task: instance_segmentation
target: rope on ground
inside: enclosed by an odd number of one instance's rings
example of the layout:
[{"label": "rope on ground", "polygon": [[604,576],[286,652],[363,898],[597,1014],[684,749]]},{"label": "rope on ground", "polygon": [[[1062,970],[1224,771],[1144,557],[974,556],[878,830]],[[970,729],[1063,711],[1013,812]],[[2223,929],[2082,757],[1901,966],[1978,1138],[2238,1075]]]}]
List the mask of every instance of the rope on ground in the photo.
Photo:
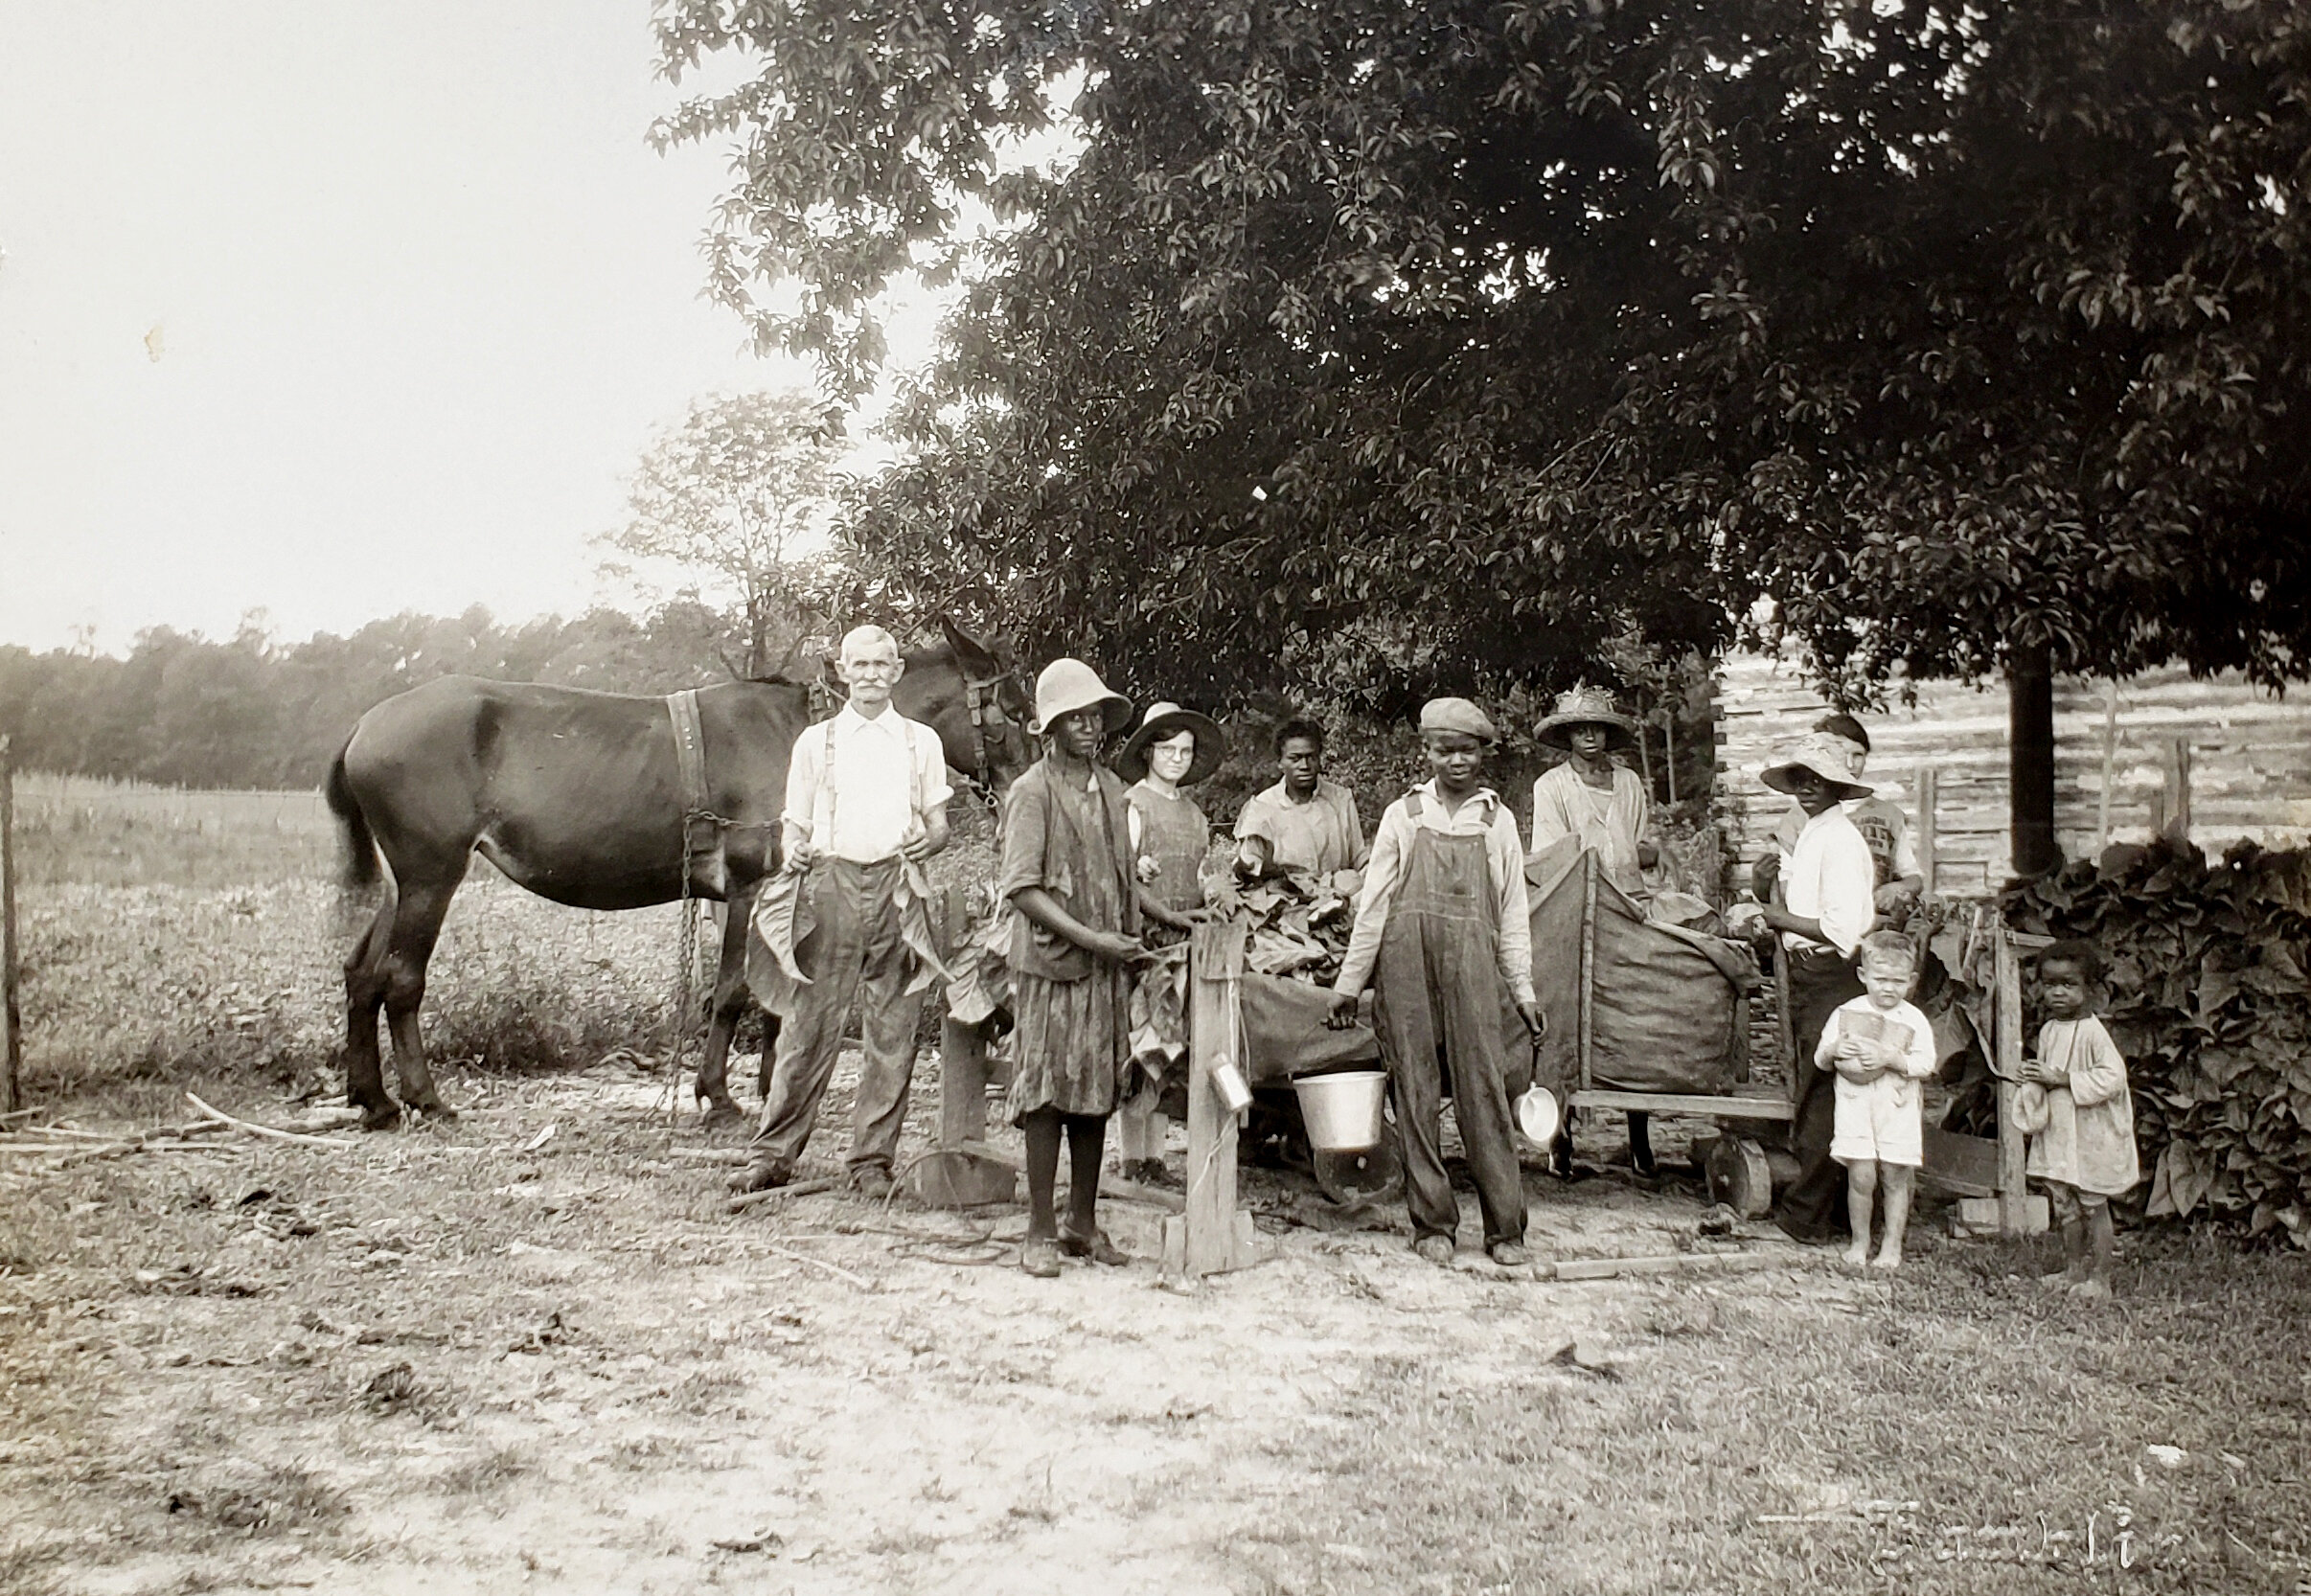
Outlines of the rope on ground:
[{"label": "rope on ground", "polygon": [[[953,1266],[981,1266],[1006,1262],[1010,1245],[995,1237],[995,1224],[990,1221],[970,1237],[957,1237],[888,1225],[859,1225],[858,1230],[894,1237],[896,1243],[886,1243],[886,1253]],[[935,1148],[918,1153],[896,1170],[891,1186],[881,1199],[881,1213],[887,1220],[903,1181],[919,1164],[955,1150]]]}]

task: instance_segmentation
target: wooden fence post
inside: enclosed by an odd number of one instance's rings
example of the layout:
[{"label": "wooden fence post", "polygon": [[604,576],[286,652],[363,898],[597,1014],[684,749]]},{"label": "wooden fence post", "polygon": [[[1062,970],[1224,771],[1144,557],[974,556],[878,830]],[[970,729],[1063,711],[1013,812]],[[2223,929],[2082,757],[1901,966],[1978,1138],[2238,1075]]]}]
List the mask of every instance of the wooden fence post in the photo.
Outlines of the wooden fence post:
[{"label": "wooden fence post", "polygon": [[2187,840],[2192,826],[2192,789],[2191,748],[2188,737],[2178,735],[2171,740],[2172,777],[2174,786],[2174,798],[2171,822],[2177,838]]},{"label": "wooden fence post", "polygon": [[1919,767],[1916,774],[1916,797],[1918,812],[1917,860],[1922,878],[1922,892],[1926,898],[1935,897],[1938,887],[1938,842],[1936,815],[1938,801],[1938,766],[1926,764]]},{"label": "wooden fence post", "polygon": [[18,982],[18,949],[15,895],[15,856],[13,837],[13,775],[10,737],[0,734],[0,1114],[12,1113],[21,1106],[21,1025]]},{"label": "wooden fence post", "polygon": [[2016,1120],[2015,1106],[2023,1060],[2022,1011],[2019,962],[2013,938],[2002,916],[1993,915],[1995,1011],[1993,1045],[1996,1056],[2000,1220],[2001,1234],[2012,1239],[2025,1234],[2025,1141]]},{"label": "wooden fence post", "polygon": [[2098,815],[2099,848],[2107,848],[2111,841],[2113,795],[2117,734],[2117,685],[2115,677],[2106,682],[2101,789]]},{"label": "wooden fence post", "polygon": [[1188,968],[1189,1004],[1188,1158],[1184,1215],[1165,1222],[1163,1238],[1164,1268],[1191,1278],[1246,1267],[1262,1261],[1264,1254],[1251,1216],[1236,1207],[1237,1117],[1222,1101],[1211,1072],[1225,1061],[1244,1071],[1239,987],[1245,969],[1245,926],[1232,917],[1197,925],[1192,936]]}]

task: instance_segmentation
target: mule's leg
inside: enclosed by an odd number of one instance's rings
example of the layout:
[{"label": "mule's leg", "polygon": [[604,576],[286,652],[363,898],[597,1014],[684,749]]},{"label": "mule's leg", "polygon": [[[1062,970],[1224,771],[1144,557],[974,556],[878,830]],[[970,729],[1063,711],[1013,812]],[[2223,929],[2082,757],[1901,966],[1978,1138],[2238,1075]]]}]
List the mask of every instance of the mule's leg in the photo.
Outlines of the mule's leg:
[{"label": "mule's leg", "polygon": [[461,878],[453,875],[446,883],[405,889],[398,905],[385,960],[384,1007],[393,1040],[397,1075],[404,1103],[423,1113],[447,1120],[457,1116],[439,1096],[425,1062],[419,1025],[419,1013],[424,993],[427,968],[443,920]]},{"label": "mule's leg", "polygon": [[346,1063],[348,1103],[362,1111],[364,1127],[375,1130],[398,1124],[401,1110],[388,1094],[383,1082],[378,1020],[385,996],[383,956],[396,905],[390,897],[379,907],[343,964],[347,1005],[348,1043]]},{"label": "mule's leg", "polygon": [[695,1083],[696,1100],[706,1106],[707,1124],[738,1118],[738,1109],[730,1095],[726,1076],[728,1055],[734,1031],[750,996],[744,977],[747,934],[760,883],[734,888],[726,903],[720,959],[709,1015],[709,1025]]}]

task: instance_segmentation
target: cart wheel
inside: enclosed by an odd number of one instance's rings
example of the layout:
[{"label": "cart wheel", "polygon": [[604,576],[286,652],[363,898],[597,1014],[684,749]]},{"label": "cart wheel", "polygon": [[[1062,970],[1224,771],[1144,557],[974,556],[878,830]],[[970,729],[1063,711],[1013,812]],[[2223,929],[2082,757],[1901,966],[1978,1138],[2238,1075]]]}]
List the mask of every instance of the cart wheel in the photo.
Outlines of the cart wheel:
[{"label": "cart wheel", "polygon": [[1731,1134],[1720,1134],[1706,1157],[1705,1173],[1711,1200],[1730,1207],[1743,1220],[1762,1220],[1771,1212],[1773,1199],[1772,1171],[1763,1149],[1755,1140]]},{"label": "cart wheel", "polygon": [[1372,1149],[1358,1152],[1316,1151],[1313,1156],[1313,1176],[1322,1192],[1336,1203],[1347,1206],[1384,1197],[1396,1188],[1401,1180],[1401,1165],[1390,1138],[1385,1138]]}]

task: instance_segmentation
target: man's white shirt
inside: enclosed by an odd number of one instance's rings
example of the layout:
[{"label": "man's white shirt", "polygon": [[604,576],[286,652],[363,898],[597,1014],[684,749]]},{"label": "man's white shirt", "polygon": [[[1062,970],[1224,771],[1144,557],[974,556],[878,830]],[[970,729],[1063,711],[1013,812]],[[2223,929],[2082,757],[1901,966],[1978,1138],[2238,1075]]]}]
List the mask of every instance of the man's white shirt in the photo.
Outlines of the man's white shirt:
[{"label": "man's white shirt", "polygon": [[[1834,806],[1806,821],[1783,876],[1786,907],[1793,915],[1819,921],[1825,941],[1848,957],[1874,923],[1875,865],[1866,843],[1843,809]],[[1820,947],[1820,942],[1785,931],[1784,942],[1794,947]]]},{"label": "man's white shirt", "polygon": [[847,703],[830,721],[810,726],[798,737],[789,763],[784,819],[805,831],[813,846],[831,856],[858,863],[875,863],[897,855],[909,829],[947,803],[953,792],[947,779],[941,741],[936,732],[888,707],[870,719]]}]

